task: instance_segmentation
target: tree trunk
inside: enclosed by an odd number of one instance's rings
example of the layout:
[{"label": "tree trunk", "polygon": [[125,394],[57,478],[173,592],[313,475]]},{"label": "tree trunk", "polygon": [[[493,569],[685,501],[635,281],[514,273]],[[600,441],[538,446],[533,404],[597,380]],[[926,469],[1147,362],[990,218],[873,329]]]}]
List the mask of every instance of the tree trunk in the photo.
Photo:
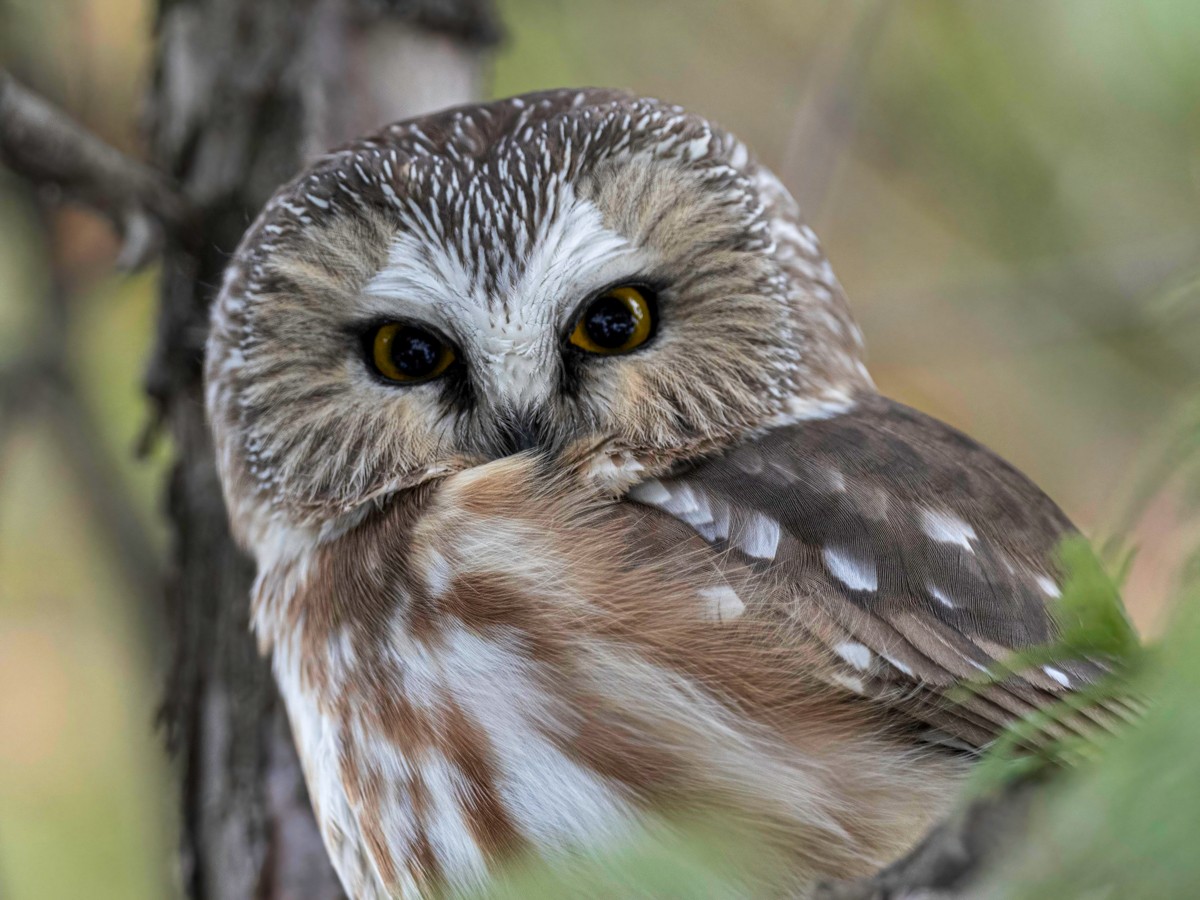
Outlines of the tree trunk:
[{"label": "tree trunk", "polygon": [[315,153],[397,118],[478,97],[486,50],[498,37],[488,0],[159,0],[157,61],[147,120],[154,162],[177,179],[200,217],[194,243],[169,238],[164,252],[157,348],[147,373],[147,389],[178,454],[169,483],[168,512],[175,532],[167,599],[176,652],[163,714],[180,773],[182,813],[182,878],[187,895],[204,900],[309,899],[341,897],[313,820],[285,719],[269,672],[248,631],[248,600],[254,567],[231,543],[204,418],[201,369],[208,310],[240,235],[273,191]]}]

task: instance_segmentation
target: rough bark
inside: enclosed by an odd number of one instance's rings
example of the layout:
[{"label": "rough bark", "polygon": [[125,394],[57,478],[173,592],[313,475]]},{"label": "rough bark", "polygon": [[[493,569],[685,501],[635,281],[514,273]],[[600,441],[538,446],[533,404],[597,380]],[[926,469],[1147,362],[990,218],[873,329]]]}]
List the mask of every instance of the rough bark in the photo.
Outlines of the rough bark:
[{"label": "rough bark", "polygon": [[174,536],[167,600],[177,650],[163,716],[181,774],[183,881],[188,895],[205,900],[260,898],[315,900],[341,896],[317,834],[282,711],[266,663],[260,658],[247,628],[252,566],[231,543],[203,415],[201,365],[208,310],[228,259],[248,223],[276,187],[293,174],[309,156],[395,118],[474,97],[480,85],[484,51],[497,35],[488,2],[372,2],[357,0],[161,0],[157,25],[157,63],[147,121],[154,161],[175,179],[197,214],[200,243],[170,241],[165,248],[156,352],[147,372],[147,389],[177,453],[167,499]]},{"label": "rough bark", "polygon": [[94,135],[60,110],[0,71],[0,159],[35,184],[50,184],[107,216],[122,234],[125,242],[119,263],[130,269],[147,262],[162,248],[162,230],[169,229],[183,242],[196,237],[191,227],[192,211],[174,186],[160,172],[126,156]]}]

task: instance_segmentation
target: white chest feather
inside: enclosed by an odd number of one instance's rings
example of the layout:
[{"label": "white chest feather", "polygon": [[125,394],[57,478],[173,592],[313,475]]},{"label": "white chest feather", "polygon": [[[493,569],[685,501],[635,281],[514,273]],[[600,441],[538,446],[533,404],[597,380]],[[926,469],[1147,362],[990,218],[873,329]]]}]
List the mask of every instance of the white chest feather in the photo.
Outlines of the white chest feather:
[{"label": "white chest feather", "polygon": [[[389,633],[384,652],[369,661],[357,658],[347,632],[329,641],[325,656],[327,683],[319,689],[306,674],[295,640],[276,645],[274,664],[325,841],[351,897],[421,897],[437,882],[459,890],[482,884],[489,868],[489,829],[496,826],[481,815],[480,792],[492,792],[523,845],[544,855],[620,837],[635,817],[619,787],[567,757],[556,738],[570,728],[567,715],[539,685],[535,668],[512,639],[488,640],[462,627],[448,629],[435,649],[411,638],[397,622]],[[376,690],[382,685],[393,692],[412,734],[397,734],[400,724],[381,722]],[[492,764],[486,786],[459,761],[481,751]],[[466,733],[453,727],[458,715],[472,726]],[[474,736],[484,748],[457,746]]]}]

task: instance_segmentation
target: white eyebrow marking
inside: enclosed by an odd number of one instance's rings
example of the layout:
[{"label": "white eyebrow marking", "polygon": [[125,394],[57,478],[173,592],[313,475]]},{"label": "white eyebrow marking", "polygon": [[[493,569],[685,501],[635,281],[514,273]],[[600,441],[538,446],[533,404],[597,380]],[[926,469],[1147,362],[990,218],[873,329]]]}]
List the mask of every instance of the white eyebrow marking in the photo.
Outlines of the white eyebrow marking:
[{"label": "white eyebrow marking", "polygon": [[970,541],[976,539],[977,535],[973,527],[958,517],[948,513],[927,509],[921,510],[923,528],[927,536],[938,542],[958,544],[968,550],[972,549]]},{"label": "white eyebrow marking", "polygon": [[877,574],[873,560],[868,559],[864,560],[856,559],[846,551],[826,545],[822,552],[825,563],[832,575],[852,590],[876,590],[878,585]]},{"label": "white eyebrow marking", "polygon": [[872,655],[869,649],[861,643],[847,641],[835,645],[833,649],[846,662],[858,670],[865,670],[871,665]]},{"label": "white eyebrow marking", "polygon": [[780,526],[778,522],[756,511],[747,521],[737,538],[736,544],[750,556],[765,559],[773,559],[776,553],[781,534]]}]

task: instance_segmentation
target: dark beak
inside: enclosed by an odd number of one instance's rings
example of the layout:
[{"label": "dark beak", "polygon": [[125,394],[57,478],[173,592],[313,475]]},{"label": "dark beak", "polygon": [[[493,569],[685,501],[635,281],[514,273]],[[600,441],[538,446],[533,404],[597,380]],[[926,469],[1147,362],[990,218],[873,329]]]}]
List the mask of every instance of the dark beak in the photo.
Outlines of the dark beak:
[{"label": "dark beak", "polygon": [[500,458],[543,447],[547,443],[548,431],[543,420],[537,414],[513,412],[504,417],[497,429],[491,448],[493,458]]}]

